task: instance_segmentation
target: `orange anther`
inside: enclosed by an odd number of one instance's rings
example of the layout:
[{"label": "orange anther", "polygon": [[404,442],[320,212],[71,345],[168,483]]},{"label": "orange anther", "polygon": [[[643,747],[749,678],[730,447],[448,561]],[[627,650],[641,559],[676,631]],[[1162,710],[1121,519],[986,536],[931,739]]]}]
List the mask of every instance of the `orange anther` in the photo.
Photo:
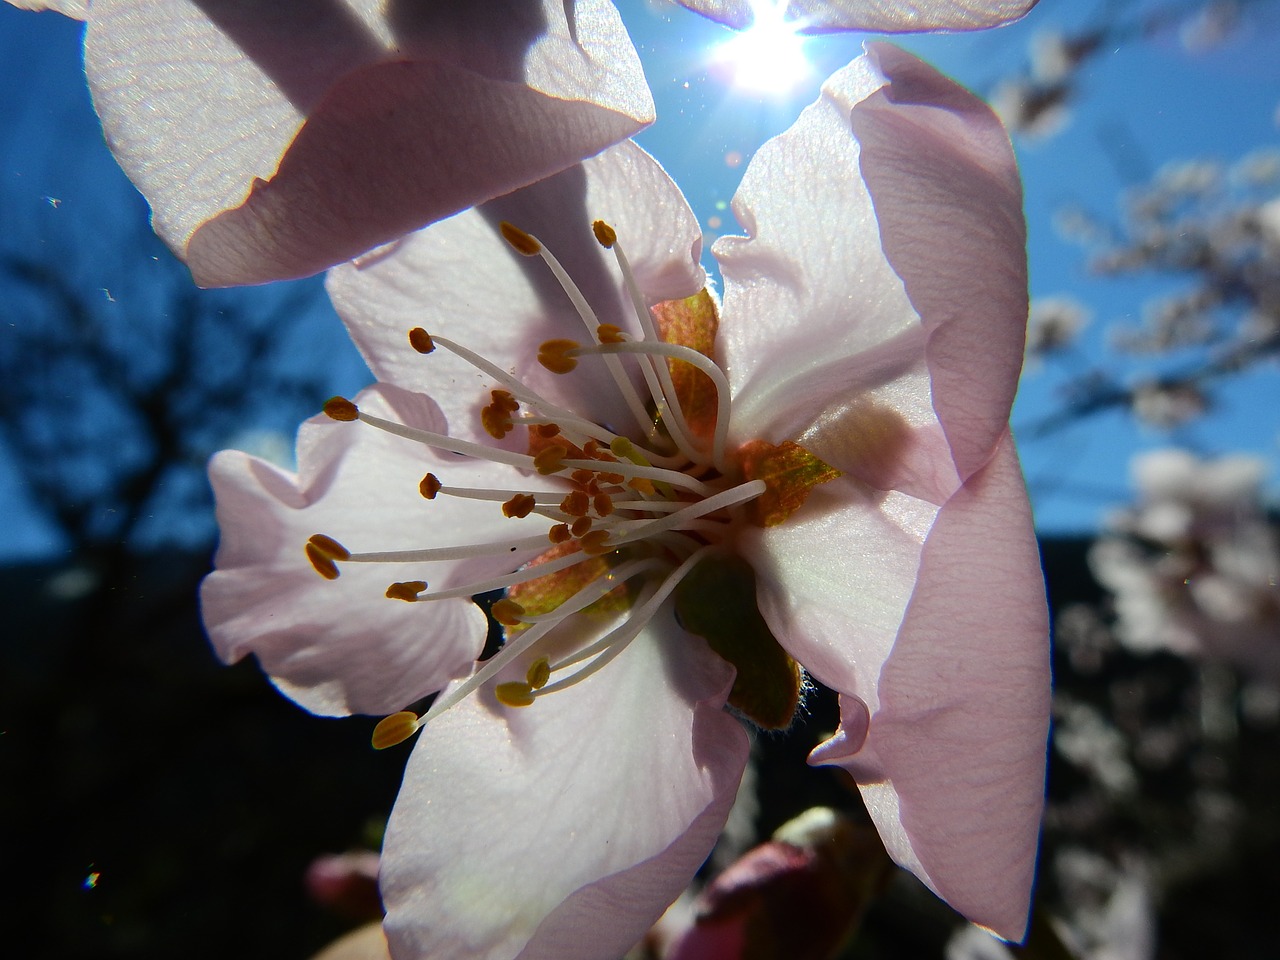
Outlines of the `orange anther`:
[{"label": "orange anther", "polygon": [[427,473],[420,482],[419,489],[421,496],[429,500],[434,499],[442,488],[442,482],[432,473]]},{"label": "orange anther", "polygon": [[339,396],[334,396],[325,402],[322,409],[325,415],[337,421],[348,422],[357,420],[359,412],[357,406],[351,401]]},{"label": "orange anther", "polygon": [[598,441],[594,439],[589,439],[583,446],[583,452],[586,458],[591,459],[596,459],[599,455],[601,447]]},{"label": "orange anther", "polygon": [[607,494],[602,492],[597,492],[592,499],[592,504],[595,511],[598,516],[603,517],[609,516],[614,510],[611,497]]},{"label": "orange anther", "polygon": [[609,535],[609,530],[597,529],[589,532],[580,539],[581,548],[586,555],[597,555],[609,552],[612,548],[607,542]]},{"label": "orange anther", "polygon": [[561,428],[558,424],[552,423],[538,424],[535,429],[540,437],[547,438],[551,438],[561,434]]},{"label": "orange anther", "polygon": [[559,508],[566,514],[576,517],[584,517],[590,508],[590,501],[587,493],[581,490],[573,490],[563,498]]},{"label": "orange anther", "polygon": [[580,539],[590,531],[593,525],[593,520],[587,516],[582,516],[572,522],[569,528],[573,537]]},{"label": "orange anther", "polygon": [[611,248],[616,242],[616,232],[609,224],[602,220],[595,220],[592,225],[593,232],[598,242],[607,249]]},{"label": "orange anther", "polygon": [[610,343],[620,343],[625,341],[622,329],[614,324],[604,323],[597,326],[597,339],[601,344]]},{"label": "orange anther", "polygon": [[416,601],[419,593],[427,588],[427,583],[423,581],[393,582],[385,591],[385,596],[390,599],[396,599],[408,602]]},{"label": "orange anther", "polygon": [[548,538],[551,543],[556,544],[563,543],[571,539],[571,534],[568,525],[564,523],[559,523],[552,526],[548,532]]},{"label": "orange anther", "polygon": [[377,724],[371,739],[374,749],[381,750],[394,746],[406,740],[420,728],[419,717],[411,711],[402,711],[386,717]]},{"label": "orange anther", "polygon": [[581,345],[573,340],[562,338],[556,338],[545,341],[540,345],[537,359],[544,367],[554,373],[565,374],[576,368],[577,364],[576,358],[568,355],[571,351],[579,349]]},{"label": "orange anther", "polygon": [[531,256],[539,254],[542,248],[541,244],[531,235],[506,221],[502,221],[499,225],[500,232],[505,240],[520,253],[526,256]]},{"label": "orange anther", "polygon": [[517,494],[502,504],[502,511],[505,517],[512,518],[522,518],[528,516],[536,506],[536,499],[530,494]]},{"label": "orange anther", "polygon": [[420,327],[415,327],[410,330],[408,336],[409,342],[413,349],[422,354],[428,354],[434,351],[435,347],[431,337],[425,329]]}]

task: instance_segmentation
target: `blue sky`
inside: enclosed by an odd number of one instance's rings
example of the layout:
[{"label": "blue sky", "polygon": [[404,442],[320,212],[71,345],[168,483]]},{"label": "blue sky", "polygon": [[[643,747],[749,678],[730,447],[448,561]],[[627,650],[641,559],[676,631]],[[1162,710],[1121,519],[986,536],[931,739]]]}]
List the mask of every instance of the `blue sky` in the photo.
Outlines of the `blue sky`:
[{"label": "blue sky", "polygon": [[[1113,282],[1087,276],[1084,251],[1057,238],[1050,224],[1063,204],[1078,203],[1101,215],[1114,214],[1118,193],[1128,185],[1116,164],[1152,170],[1168,160],[1201,157],[1230,161],[1260,147],[1280,145],[1277,115],[1280,98],[1280,16],[1263,1],[1263,25],[1208,54],[1191,56],[1171,33],[1103,52],[1082,71],[1082,95],[1069,128],[1047,143],[1018,145],[1026,186],[1032,293],[1038,295],[1070,293],[1090,305],[1096,317],[1081,347],[1092,356],[1103,357],[1108,322],[1136,318],[1146,296],[1171,289],[1167,281]],[[813,64],[811,75],[782,98],[737,89],[712,65],[714,49],[732,34],[676,6],[652,0],[618,0],[641,55],[658,106],[659,122],[639,138],[681,184],[709,235],[736,230],[727,206],[746,162],[759,144],[787,126],[801,107],[815,98],[821,79],[859,53],[863,37],[829,36],[807,40],[804,51]],[[29,14],[0,3],[0,185],[9,208],[0,210],[0,224],[61,217],[96,225],[121,215],[120,176],[101,141],[80,74],[79,25],[53,14]],[[1044,531],[1084,530],[1095,526],[1101,511],[1124,500],[1131,452],[1177,442],[1207,454],[1245,450],[1265,455],[1280,476],[1277,436],[1280,382],[1272,365],[1226,385],[1214,413],[1172,437],[1136,428],[1124,413],[1107,414],[1021,447],[1039,522]],[[1071,0],[1044,0],[1023,23],[976,35],[906,38],[904,44],[980,93],[1025,61],[1027,41],[1038,31],[1083,23],[1105,7]],[[0,559],[54,553],[60,546],[34,522],[6,457],[0,453],[0,484],[7,534],[0,546]],[[1014,417],[1015,428],[1054,408],[1053,375],[1026,376]],[[354,391],[364,375],[352,352],[332,358],[333,391]],[[1144,4],[1111,3],[1130,17]],[[337,322],[318,315],[317,324]]]}]

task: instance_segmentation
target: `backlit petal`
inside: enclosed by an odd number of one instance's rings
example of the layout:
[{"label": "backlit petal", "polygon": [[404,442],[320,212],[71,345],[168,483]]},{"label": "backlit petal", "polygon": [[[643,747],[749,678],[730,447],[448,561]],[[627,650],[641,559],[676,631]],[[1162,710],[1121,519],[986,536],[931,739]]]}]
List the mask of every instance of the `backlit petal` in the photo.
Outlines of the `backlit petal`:
[{"label": "backlit petal", "polygon": [[590,230],[593,219],[604,219],[614,227],[649,302],[688,296],[702,288],[701,229],[678,188],[649,155],[629,141],[544,181],[437,224],[330,272],[327,285],[332,301],[378,379],[434,393],[458,436],[478,429],[474,406],[490,380],[441,349],[425,359],[409,348],[405,333],[415,325],[454,339],[505,369],[512,370],[550,399],[568,404],[604,423],[629,424],[616,389],[599,360],[583,361],[570,377],[553,376],[536,362],[539,343],[552,338],[569,338],[589,342],[592,336],[541,259],[519,255],[502,239],[496,227],[505,220],[538,237],[564,265],[602,321],[634,330],[633,309],[623,294],[612,255],[601,247]]},{"label": "backlit petal", "polygon": [[844,765],[862,785],[865,801],[891,854],[967,917],[1009,939],[1021,939],[1026,927],[1042,809],[1049,698],[1049,650],[1043,583],[1024,484],[1010,437],[1006,433],[990,463],[973,475],[941,511],[925,545],[919,575],[899,636],[880,672],[877,702],[862,751],[848,755],[856,741],[819,748],[814,760]]},{"label": "backlit petal", "polygon": [[[791,0],[787,5],[788,17],[808,25],[802,32],[815,33],[849,29],[892,33],[905,32],[974,30],[1000,25],[1023,17],[1039,0],[870,0]],[[754,19],[750,0],[678,0],[682,5],[735,28],[744,29],[750,26]]]},{"label": "backlit petal", "polygon": [[555,172],[633,133],[652,120],[652,103],[633,48],[612,5],[602,0],[387,5],[373,0],[315,3],[305,0],[260,4],[221,0],[96,0],[86,36],[86,69],[108,141],[124,169],[152,204],[155,230],[189,262],[196,280],[205,285],[253,283],[314,273],[422,225]]},{"label": "backlit petal", "polygon": [[869,51],[891,83],[857,103],[852,112],[852,131],[862,145],[861,168],[871,195],[886,256],[901,279],[927,333],[926,355],[933,387],[933,404],[952,448],[962,478],[984,465],[1006,426],[1022,363],[1027,313],[1026,241],[1020,178],[1008,136],[991,110],[981,101],[912,56],[889,44],[874,44]]},{"label": "backlit petal", "polygon": [[[493,575],[495,562],[505,573],[529,557],[508,555],[495,559],[421,564],[342,564],[338,580],[324,580],[308,562],[303,547],[313,534],[331,535],[351,551],[404,549],[504,539],[545,529],[545,524],[507,519],[491,504],[454,500],[423,501],[417,489],[422,476],[432,469],[451,482],[481,485],[508,482],[517,471],[481,461],[436,455],[422,446],[362,424],[316,418],[303,425],[298,441],[299,476],[233,450],[218,454],[211,467],[222,537],[214,571],[204,582],[201,593],[203,619],[220,657],[231,663],[253,653],[281,690],[312,712],[329,715],[393,712],[468,672],[486,637],[487,619],[468,598],[411,604],[384,596],[391,582],[422,579],[438,590]],[[384,386],[362,393],[357,401],[368,410],[426,428],[444,426],[438,410],[428,399]]]},{"label": "backlit petal", "polygon": [[382,883],[392,955],[440,960],[509,960],[514,957],[565,960],[620,956],[636,942],[679,893],[710,850],[732,803],[746,758],[747,738],[740,724],[722,711],[733,672],[698,640],[680,632],[666,612],[613,663],[584,682],[522,708],[502,708],[484,694],[470,698],[424,727],[409,763],[384,844]]}]

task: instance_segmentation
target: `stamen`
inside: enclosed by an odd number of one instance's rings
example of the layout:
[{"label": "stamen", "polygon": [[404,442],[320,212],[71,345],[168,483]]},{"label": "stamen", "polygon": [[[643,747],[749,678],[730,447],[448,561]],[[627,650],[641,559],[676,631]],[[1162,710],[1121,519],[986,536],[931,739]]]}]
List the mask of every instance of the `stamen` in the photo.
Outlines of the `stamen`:
[{"label": "stamen", "polygon": [[[617,343],[602,343],[592,347],[581,347],[573,352],[579,356],[594,353],[644,354],[674,358],[691,364],[707,375],[715,384],[718,402],[716,425],[713,440],[712,458],[718,470],[725,471],[724,452],[730,413],[730,388],[726,377],[720,367],[712,360],[696,350],[679,344],[645,341],[626,341]],[[669,396],[675,397],[674,385],[671,385]],[[665,369],[665,363],[658,368]],[[678,407],[678,401],[672,408]]]},{"label": "stamen", "polygon": [[764,480],[752,480],[690,504],[680,510],[665,517],[649,520],[627,521],[632,525],[628,533],[625,526],[620,526],[620,534],[610,542],[610,546],[615,548],[623,544],[647,538],[659,532],[684,528],[691,520],[758,497],[768,489]]},{"label": "stamen", "polygon": [[334,396],[325,402],[322,409],[325,414],[332,419],[343,422],[350,422],[358,419],[358,408],[353,402],[340,396]]},{"label": "stamen", "polygon": [[[536,407],[542,415],[523,418],[525,422],[536,423],[553,418],[562,427],[600,440],[605,443],[611,442],[618,435],[570,410],[552,403],[509,373],[496,366],[478,354],[445,337],[437,335],[432,340],[436,346],[445,348],[507,388],[520,402]],[[665,456],[647,450],[647,455],[653,462],[678,468],[687,462],[686,458]],[[646,417],[645,428],[652,424]]]},{"label": "stamen", "polygon": [[548,530],[547,536],[547,540],[553,544],[558,544],[566,542],[573,538],[568,525],[564,523],[557,523]]},{"label": "stamen", "polygon": [[429,500],[435,499],[442,487],[440,480],[432,473],[427,473],[419,484],[419,490],[422,497]]},{"label": "stamen", "polygon": [[[558,281],[585,325],[588,331],[594,333],[599,325],[599,320],[579,288],[556,258],[532,236],[518,232],[537,246],[534,251],[541,257]],[[616,358],[605,355],[605,363],[625,403],[641,430],[649,430],[652,422],[631,381]],[[507,237],[509,243],[515,244],[511,237]]]},{"label": "stamen", "polygon": [[502,512],[506,518],[523,518],[528,516],[533,510],[536,505],[536,500],[534,496],[527,494],[517,494],[502,504]]},{"label": "stamen", "polygon": [[535,550],[545,547],[546,538],[540,535],[502,541],[444,547],[400,550],[360,553],[353,553],[346,559],[352,562],[377,563],[424,562],[467,559],[513,553],[525,550]]},{"label": "stamen", "polygon": [[[574,551],[563,556],[524,567],[510,574],[460,586],[436,591],[416,597],[419,602],[442,599],[469,598],[479,594],[508,587],[536,579],[576,565],[585,561],[587,557],[579,551]],[[566,528],[566,540],[570,539]]]},{"label": "stamen", "polygon": [[491,610],[491,614],[496,621],[505,626],[515,626],[521,623],[525,610],[518,602],[505,597],[495,602]]},{"label": "stamen", "polygon": [[424,724],[463,700],[530,648],[567,617],[587,607],[618,586],[663,564],[661,560],[649,558],[624,564],[605,575],[593,581],[559,606],[551,615],[543,617],[526,617],[520,622],[535,624],[508,641],[496,655],[488,660],[469,678],[435,700],[420,723]]},{"label": "stamen", "polygon": [[552,372],[558,374],[567,374],[576,368],[577,362],[570,353],[579,349],[582,345],[570,339],[558,338],[545,341],[540,345],[537,357],[540,364]]},{"label": "stamen", "polygon": [[401,711],[386,717],[377,724],[373,732],[371,740],[374,749],[381,750],[394,746],[404,741],[417,732],[421,725],[420,718],[411,711]]},{"label": "stamen", "polygon": [[505,240],[522,255],[529,256],[539,255],[543,248],[539,241],[531,235],[506,221],[502,221],[499,225],[500,232]]},{"label": "stamen", "polygon": [[[609,225],[601,223],[610,242],[600,241],[602,245],[613,250],[643,336],[643,342],[658,343],[662,342],[625,253],[617,242],[616,233]],[[655,368],[661,383],[663,395],[671,400],[664,410],[673,415],[668,421],[668,428],[674,438],[679,435],[690,436],[692,432],[679,402],[678,394],[665,363],[655,363]],[[723,459],[713,453],[712,459],[718,470],[724,472]],[[728,417],[723,415],[716,424],[724,423],[727,429]],[[728,398],[727,388],[719,394],[721,398]],[[671,430],[672,421],[678,426]],[[595,234],[600,238],[601,230]]]},{"label": "stamen", "polygon": [[593,232],[598,242],[606,249],[613,247],[616,242],[616,232],[608,223],[602,220],[595,220],[592,225]]},{"label": "stamen", "polygon": [[527,470],[534,467],[534,458],[487,445],[468,441],[416,428],[361,412],[356,415],[360,421],[406,439],[412,440],[434,448],[518,467]]},{"label": "stamen", "polygon": [[516,681],[497,684],[494,691],[496,697],[501,704],[508,707],[528,707],[534,702],[533,689],[529,683]]},{"label": "stamen", "polygon": [[691,554],[656,587],[638,603],[625,623],[594,643],[552,666],[552,673],[595,656],[585,668],[570,676],[546,685],[537,690],[536,696],[542,696],[577,684],[616,658],[640,634],[680,582],[708,553],[719,548],[715,546],[705,546]]},{"label": "stamen", "polygon": [[309,538],[303,550],[317,572],[326,579],[335,580],[340,576],[335,561],[347,561],[351,556],[350,552],[334,539],[322,534],[317,534]]},{"label": "stamen", "polygon": [[425,329],[420,327],[416,327],[409,330],[408,338],[411,345],[419,354],[428,354],[434,351],[435,347],[431,337]]},{"label": "stamen", "polygon": [[426,589],[428,585],[424,580],[392,583],[386,590],[385,596],[390,599],[397,599],[409,602],[414,602],[418,600],[418,594]]},{"label": "stamen", "polygon": [[548,658],[542,657],[534,661],[530,666],[526,674],[526,681],[533,690],[538,690],[545,686],[550,677],[551,670]]}]

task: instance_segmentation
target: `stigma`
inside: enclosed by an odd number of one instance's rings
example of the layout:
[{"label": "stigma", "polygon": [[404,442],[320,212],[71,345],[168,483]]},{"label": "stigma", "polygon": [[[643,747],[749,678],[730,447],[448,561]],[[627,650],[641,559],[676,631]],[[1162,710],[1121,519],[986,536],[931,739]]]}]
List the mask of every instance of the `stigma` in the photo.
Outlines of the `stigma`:
[{"label": "stigma", "polygon": [[[732,553],[736,533],[744,524],[780,522],[775,505],[781,489],[797,506],[812,486],[839,474],[795,445],[775,447],[757,440],[740,452],[728,449],[731,400],[728,378],[713,357],[718,316],[715,300],[706,290],[683,301],[647,305],[613,227],[597,220],[593,236],[612,256],[633,315],[626,327],[601,321],[567,271],[540,240],[509,223],[499,228],[512,249],[525,256],[541,258],[583,321],[580,334],[547,340],[537,347],[536,363],[555,377],[575,377],[589,363],[606,372],[616,394],[607,406],[626,411],[626,422],[604,424],[592,409],[576,409],[554,402],[527,381],[449,337],[418,327],[407,331],[405,346],[428,364],[437,351],[449,351],[488,379],[472,439],[433,432],[364,412],[351,400],[335,396],[324,405],[325,415],[358,429],[380,429],[405,441],[509,467],[510,485],[499,489],[456,485],[444,471],[423,475],[417,490],[425,502],[456,498],[488,502],[503,518],[544,520],[544,532],[490,542],[426,544],[416,550],[355,550],[324,533],[313,535],[302,548],[318,575],[333,581],[347,562],[413,566],[433,562],[534,555],[500,574],[455,587],[432,590],[428,580],[407,575],[388,580],[387,601],[419,604],[502,591],[490,614],[503,628],[506,640],[498,652],[437,697],[425,714],[395,713],[377,725],[372,744],[379,749],[399,743],[468,696],[483,695],[505,708],[521,709],[586,680],[622,653],[676,594],[681,583],[716,557]],[[586,617],[596,629],[580,629]],[[575,630],[560,629],[573,618]]]}]

